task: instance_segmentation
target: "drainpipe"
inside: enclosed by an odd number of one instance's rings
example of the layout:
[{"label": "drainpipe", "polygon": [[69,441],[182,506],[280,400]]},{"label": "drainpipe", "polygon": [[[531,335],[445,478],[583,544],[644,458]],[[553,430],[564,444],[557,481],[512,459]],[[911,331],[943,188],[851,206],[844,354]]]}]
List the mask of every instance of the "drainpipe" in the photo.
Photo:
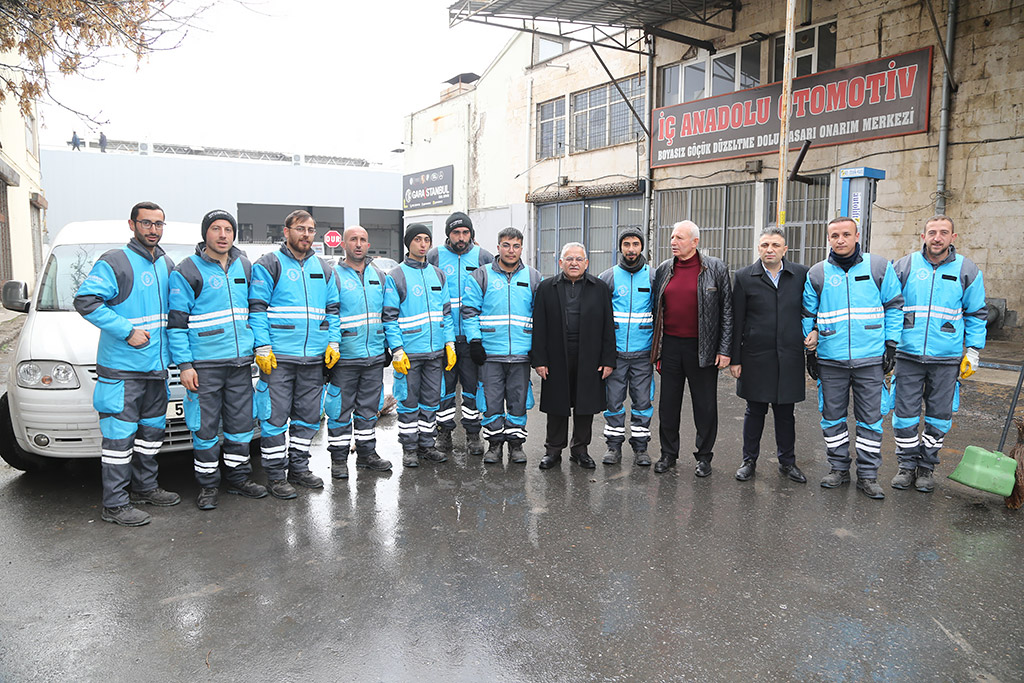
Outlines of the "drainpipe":
[{"label": "drainpipe", "polygon": [[[653,171],[651,164],[650,154],[652,147],[651,132],[645,138],[648,159],[643,204],[643,210],[646,223],[645,228],[648,257],[649,262],[653,262],[653,258],[655,254],[655,226],[652,217]],[[654,36],[648,36],[649,41],[647,59],[646,106],[646,118],[649,132],[653,130],[650,126],[652,125],[653,99],[655,91],[653,84],[655,79],[654,64],[655,47],[654,42]]]},{"label": "drainpipe", "polygon": [[956,18],[957,0],[949,0],[947,11],[946,60],[943,82],[939,137],[936,200],[935,210],[937,214],[946,214],[946,174],[952,87],[952,76],[951,72],[956,28]]}]

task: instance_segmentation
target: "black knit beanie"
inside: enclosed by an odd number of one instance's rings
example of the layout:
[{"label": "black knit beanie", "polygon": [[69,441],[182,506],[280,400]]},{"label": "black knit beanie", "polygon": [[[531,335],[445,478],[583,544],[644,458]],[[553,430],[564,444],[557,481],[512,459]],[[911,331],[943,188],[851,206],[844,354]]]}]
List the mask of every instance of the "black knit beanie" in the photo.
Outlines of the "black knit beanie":
[{"label": "black knit beanie", "polygon": [[446,238],[449,237],[452,231],[457,228],[467,228],[470,230],[471,240],[475,240],[475,232],[472,221],[468,215],[462,212],[454,212],[447,218],[445,226],[445,232]]},{"label": "black knit beanie", "polygon": [[404,243],[407,249],[408,249],[413,239],[420,234],[424,234],[432,237],[430,229],[426,225],[419,223],[414,223],[407,226],[404,238]]},{"label": "black knit beanie", "polygon": [[235,234],[237,237],[237,223],[235,218],[229,212],[219,209],[208,212],[203,218],[201,224],[201,233],[203,241],[206,241],[207,232],[211,224],[217,220],[225,220],[230,223]]},{"label": "black knit beanie", "polygon": [[628,227],[621,231],[618,237],[618,247],[621,252],[621,245],[623,240],[628,237],[634,237],[639,239],[641,244],[641,248],[644,248],[645,240],[642,231],[634,227]]}]

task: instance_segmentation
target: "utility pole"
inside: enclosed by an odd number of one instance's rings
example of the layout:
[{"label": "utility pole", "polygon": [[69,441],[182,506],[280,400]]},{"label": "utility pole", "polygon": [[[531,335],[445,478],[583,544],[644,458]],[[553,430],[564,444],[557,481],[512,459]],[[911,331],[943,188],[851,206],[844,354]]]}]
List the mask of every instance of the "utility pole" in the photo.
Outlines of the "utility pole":
[{"label": "utility pole", "polygon": [[777,216],[776,223],[779,228],[783,228],[785,224],[788,168],[788,143],[790,111],[792,102],[792,76],[795,32],[795,18],[796,0],[787,0],[786,11],[786,23],[781,100],[779,108],[780,125],[779,160],[777,192]]}]

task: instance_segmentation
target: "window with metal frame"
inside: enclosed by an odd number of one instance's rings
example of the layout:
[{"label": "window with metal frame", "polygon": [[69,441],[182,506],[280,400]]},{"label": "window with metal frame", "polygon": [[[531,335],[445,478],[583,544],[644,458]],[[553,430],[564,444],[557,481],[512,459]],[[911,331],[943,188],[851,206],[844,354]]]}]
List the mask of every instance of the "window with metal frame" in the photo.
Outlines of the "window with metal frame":
[{"label": "window with metal frame", "polygon": [[[786,257],[793,262],[809,266],[825,259],[828,253],[827,224],[830,219],[828,207],[830,186],[830,176],[825,174],[812,176],[814,183],[809,185],[790,180],[787,185],[785,234],[788,248]],[[765,226],[777,226],[777,180],[769,180],[765,182],[766,206]]]},{"label": "window with metal frame", "polygon": [[[832,69],[836,67],[836,34],[837,24],[834,20],[818,25],[799,29],[794,35],[794,60],[792,65],[794,78]],[[774,57],[772,65],[772,82],[779,81],[783,76],[785,41],[785,34],[774,37]]]},{"label": "window with metal frame", "polygon": [[563,154],[565,146],[565,97],[560,98],[537,104],[537,139],[536,156],[537,160],[554,157]]},{"label": "window with metal frame", "polygon": [[[571,95],[571,104],[573,132],[573,152],[590,150],[636,140],[642,136],[642,129],[614,84],[610,83]],[[635,110],[639,113],[644,111],[645,101],[645,74],[620,80],[618,84],[626,95]]]},{"label": "window with metal frame", "polygon": [[667,106],[755,87],[761,85],[761,45],[755,42],[740,46],[732,50],[717,52],[714,56],[700,49],[697,58],[661,68],[659,72],[659,106]]},{"label": "window with metal frame", "polygon": [[541,205],[537,209],[537,223],[538,243],[536,268],[547,278],[559,272],[558,261],[562,246],[571,242],[580,242],[586,247],[589,260],[588,272],[596,276],[616,263],[617,245],[617,235],[626,227],[643,228],[643,198],[639,196],[596,198],[577,202]]},{"label": "window with metal frame", "polygon": [[655,256],[658,263],[671,257],[670,239],[673,225],[681,220],[691,220],[699,226],[699,247],[702,253],[722,259],[732,272],[747,265],[754,259],[755,203],[755,183],[698,187],[659,191],[657,195],[657,224]]}]

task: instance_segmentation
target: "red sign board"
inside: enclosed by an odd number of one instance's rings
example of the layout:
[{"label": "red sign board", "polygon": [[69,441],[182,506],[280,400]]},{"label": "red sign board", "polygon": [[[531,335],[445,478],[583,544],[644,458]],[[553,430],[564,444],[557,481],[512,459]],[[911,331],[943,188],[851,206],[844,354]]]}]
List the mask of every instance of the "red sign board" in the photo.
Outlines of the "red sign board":
[{"label": "red sign board", "polygon": [[329,230],[324,236],[323,242],[327,247],[336,248],[342,244],[342,234],[335,230]]}]

